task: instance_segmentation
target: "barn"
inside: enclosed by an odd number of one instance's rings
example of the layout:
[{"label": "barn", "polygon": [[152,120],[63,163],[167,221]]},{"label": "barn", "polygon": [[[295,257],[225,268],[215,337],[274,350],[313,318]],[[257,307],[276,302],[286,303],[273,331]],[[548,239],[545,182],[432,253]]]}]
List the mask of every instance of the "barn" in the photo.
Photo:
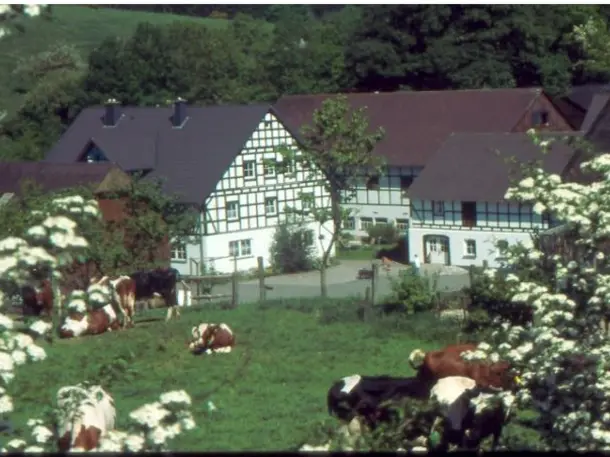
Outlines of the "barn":
[{"label": "barn", "polygon": [[[127,215],[126,207],[129,203],[128,193],[132,183],[132,178],[113,163],[88,164],[84,163],[69,163],[63,164],[40,162],[2,162],[0,166],[0,208],[10,202],[18,202],[20,197],[31,189],[43,192],[58,192],[72,188],[85,186],[91,188],[98,202],[104,221],[108,223],[120,223]],[[84,264],[75,265],[65,277],[65,282],[64,286],[70,289],[84,286],[89,277],[99,274],[99,267],[91,261]],[[166,239],[147,254],[147,258],[156,264],[169,265],[170,253],[169,241]],[[0,228],[0,237],[8,235],[5,228]],[[126,238],[125,243],[132,242]]]}]

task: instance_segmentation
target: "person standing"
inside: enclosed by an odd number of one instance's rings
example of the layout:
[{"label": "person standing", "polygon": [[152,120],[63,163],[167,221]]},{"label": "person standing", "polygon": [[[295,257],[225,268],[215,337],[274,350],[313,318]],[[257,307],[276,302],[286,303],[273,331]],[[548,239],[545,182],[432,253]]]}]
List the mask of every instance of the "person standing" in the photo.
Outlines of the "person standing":
[{"label": "person standing", "polygon": [[413,268],[416,275],[419,275],[420,271],[421,263],[420,258],[419,260],[418,255],[414,255],[413,264]]}]

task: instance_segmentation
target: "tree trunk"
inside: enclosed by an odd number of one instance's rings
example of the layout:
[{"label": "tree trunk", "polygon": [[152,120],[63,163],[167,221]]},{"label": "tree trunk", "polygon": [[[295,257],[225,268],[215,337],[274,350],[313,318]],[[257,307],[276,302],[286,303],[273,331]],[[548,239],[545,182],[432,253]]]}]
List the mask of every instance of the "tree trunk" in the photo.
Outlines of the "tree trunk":
[{"label": "tree trunk", "polygon": [[327,274],[326,276],[327,270],[326,263],[327,262],[323,261],[320,267],[320,273],[321,297],[323,298],[327,298]]}]

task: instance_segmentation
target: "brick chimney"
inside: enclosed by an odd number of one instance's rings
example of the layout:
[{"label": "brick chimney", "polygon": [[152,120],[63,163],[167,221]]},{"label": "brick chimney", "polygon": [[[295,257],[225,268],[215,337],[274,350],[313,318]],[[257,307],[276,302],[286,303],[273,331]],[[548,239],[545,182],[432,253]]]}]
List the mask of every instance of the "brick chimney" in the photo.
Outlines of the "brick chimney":
[{"label": "brick chimney", "polygon": [[183,125],[187,118],[186,112],[187,106],[186,102],[183,98],[178,97],[174,103],[174,108],[172,118],[172,123],[173,127],[177,128]]},{"label": "brick chimney", "polygon": [[104,126],[111,127],[115,127],[121,115],[120,110],[119,102],[115,99],[111,98],[106,101],[105,106],[105,111],[103,121]]}]

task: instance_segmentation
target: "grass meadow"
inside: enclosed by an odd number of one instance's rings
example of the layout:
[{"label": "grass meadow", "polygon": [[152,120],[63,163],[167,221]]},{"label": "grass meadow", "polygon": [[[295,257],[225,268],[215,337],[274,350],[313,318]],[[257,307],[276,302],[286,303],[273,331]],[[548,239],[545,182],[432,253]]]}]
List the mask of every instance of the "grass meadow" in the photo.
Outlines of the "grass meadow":
[{"label": "grass meadow", "polygon": [[[176,438],[170,446],[173,451],[274,451],[291,450],[310,439],[323,423],[337,423],[329,417],[326,405],[326,392],[334,380],[352,374],[409,376],[412,372],[406,361],[410,351],[417,347],[427,350],[457,341],[460,330],[450,324],[440,325],[431,314],[407,318],[377,313],[363,323],[354,300],[334,300],[326,302],[308,299],[244,305],[234,311],[212,306],[183,309],[181,318],[165,324],[163,309],[139,314],[135,328],[82,339],[59,340],[46,344],[48,357],[45,361],[20,367],[10,389],[14,396],[16,410],[12,417],[15,429],[23,429],[28,418],[37,416],[50,406],[58,389],[63,386],[87,380],[102,384],[114,397],[117,410],[117,428],[126,425],[130,411],[157,398],[159,394],[167,390],[184,389],[193,397],[193,414],[199,427]],[[201,322],[225,322],[235,331],[237,347],[231,354],[192,356],[185,346],[191,327]],[[507,432],[518,439],[535,440],[534,432],[516,424]],[[206,404],[210,399],[218,410],[209,413]]]}]

